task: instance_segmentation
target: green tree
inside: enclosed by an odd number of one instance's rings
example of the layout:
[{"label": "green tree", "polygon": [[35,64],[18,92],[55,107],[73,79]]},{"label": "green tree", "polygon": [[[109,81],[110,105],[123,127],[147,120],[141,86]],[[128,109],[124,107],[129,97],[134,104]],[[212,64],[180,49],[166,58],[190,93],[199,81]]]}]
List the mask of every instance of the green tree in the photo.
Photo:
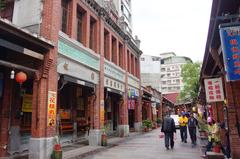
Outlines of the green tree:
[{"label": "green tree", "polygon": [[6,4],[5,0],[0,0],[0,11],[4,9],[6,5],[5,2]]},{"label": "green tree", "polygon": [[183,103],[187,102],[191,102],[195,103],[197,99],[198,94],[199,84],[200,70],[201,64],[198,62],[194,63],[188,63],[183,65],[182,68],[181,72],[181,76],[183,79],[184,86],[180,93],[178,97],[178,102]]}]

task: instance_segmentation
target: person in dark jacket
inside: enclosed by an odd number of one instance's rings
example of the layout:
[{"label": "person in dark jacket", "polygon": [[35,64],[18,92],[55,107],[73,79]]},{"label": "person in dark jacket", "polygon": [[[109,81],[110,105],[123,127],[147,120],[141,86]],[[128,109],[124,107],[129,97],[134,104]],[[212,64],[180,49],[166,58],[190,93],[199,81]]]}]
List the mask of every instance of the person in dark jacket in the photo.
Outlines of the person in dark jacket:
[{"label": "person in dark jacket", "polygon": [[167,150],[169,149],[169,145],[170,145],[172,150],[174,147],[174,133],[176,133],[175,123],[173,118],[171,118],[169,114],[164,118],[161,130],[162,133],[163,131],[165,138],[165,146]]},{"label": "person in dark jacket", "polygon": [[196,129],[198,126],[198,122],[196,118],[195,119],[192,112],[190,115],[190,118],[188,120],[188,127],[190,136],[192,143],[193,146],[197,145],[196,144],[197,139],[196,134]]}]

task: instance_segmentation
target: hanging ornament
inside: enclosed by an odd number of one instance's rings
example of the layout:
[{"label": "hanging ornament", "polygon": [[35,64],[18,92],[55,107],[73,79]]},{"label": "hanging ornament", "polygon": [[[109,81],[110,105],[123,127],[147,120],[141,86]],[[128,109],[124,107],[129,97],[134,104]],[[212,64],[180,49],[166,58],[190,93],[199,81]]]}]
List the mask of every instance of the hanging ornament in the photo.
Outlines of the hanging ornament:
[{"label": "hanging ornament", "polygon": [[16,79],[15,77],[16,82],[17,82],[21,85],[23,85],[21,84],[27,80],[27,76],[26,73],[22,72],[20,72],[16,74]]}]

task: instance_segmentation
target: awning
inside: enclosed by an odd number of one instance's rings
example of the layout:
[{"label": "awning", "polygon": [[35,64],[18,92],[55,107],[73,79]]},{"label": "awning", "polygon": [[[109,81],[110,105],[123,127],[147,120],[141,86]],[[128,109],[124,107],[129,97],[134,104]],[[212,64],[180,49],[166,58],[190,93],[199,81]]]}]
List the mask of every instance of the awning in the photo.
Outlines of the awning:
[{"label": "awning", "polygon": [[48,40],[44,39],[44,38],[37,35],[38,34],[33,34],[30,32],[24,29],[19,28],[11,23],[10,21],[3,19],[0,18],[0,37],[6,41],[10,44],[14,44],[23,48],[25,48],[41,54],[48,53],[46,52],[54,47],[53,43]]},{"label": "awning", "polygon": [[123,95],[123,92],[120,91],[115,89],[109,88],[105,89],[109,92],[116,93],[116,94]]},{"label": "awning", "polygon": [[85,81],[72,77],[65,75],[63,75],[63,79],[66,81],[67,81],[81,85],[86,86],[91,88],[95,88],[95,85],[92,83]]}]

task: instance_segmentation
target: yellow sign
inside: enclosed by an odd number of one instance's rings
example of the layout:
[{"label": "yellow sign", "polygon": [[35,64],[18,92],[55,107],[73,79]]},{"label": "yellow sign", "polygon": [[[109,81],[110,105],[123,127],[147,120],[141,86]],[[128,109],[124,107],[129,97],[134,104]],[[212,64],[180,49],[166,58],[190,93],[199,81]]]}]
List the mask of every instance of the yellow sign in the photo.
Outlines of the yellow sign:
[{"label": "yellow sign", "polygon": [[23,96],[22,111],[23,112],[32,112],[32,95],[30,94],[24,94]]},{"label": "yellow sign", "polygon": [[50,91],[48,91],[48,126],[55,126],[56,124],[56,99],[57,97],[56,92]]},{"label": "yellow sign", "polygon": [[100,103],[100,126],[103,127],[104,125],[104,100],[101,100]]}]

